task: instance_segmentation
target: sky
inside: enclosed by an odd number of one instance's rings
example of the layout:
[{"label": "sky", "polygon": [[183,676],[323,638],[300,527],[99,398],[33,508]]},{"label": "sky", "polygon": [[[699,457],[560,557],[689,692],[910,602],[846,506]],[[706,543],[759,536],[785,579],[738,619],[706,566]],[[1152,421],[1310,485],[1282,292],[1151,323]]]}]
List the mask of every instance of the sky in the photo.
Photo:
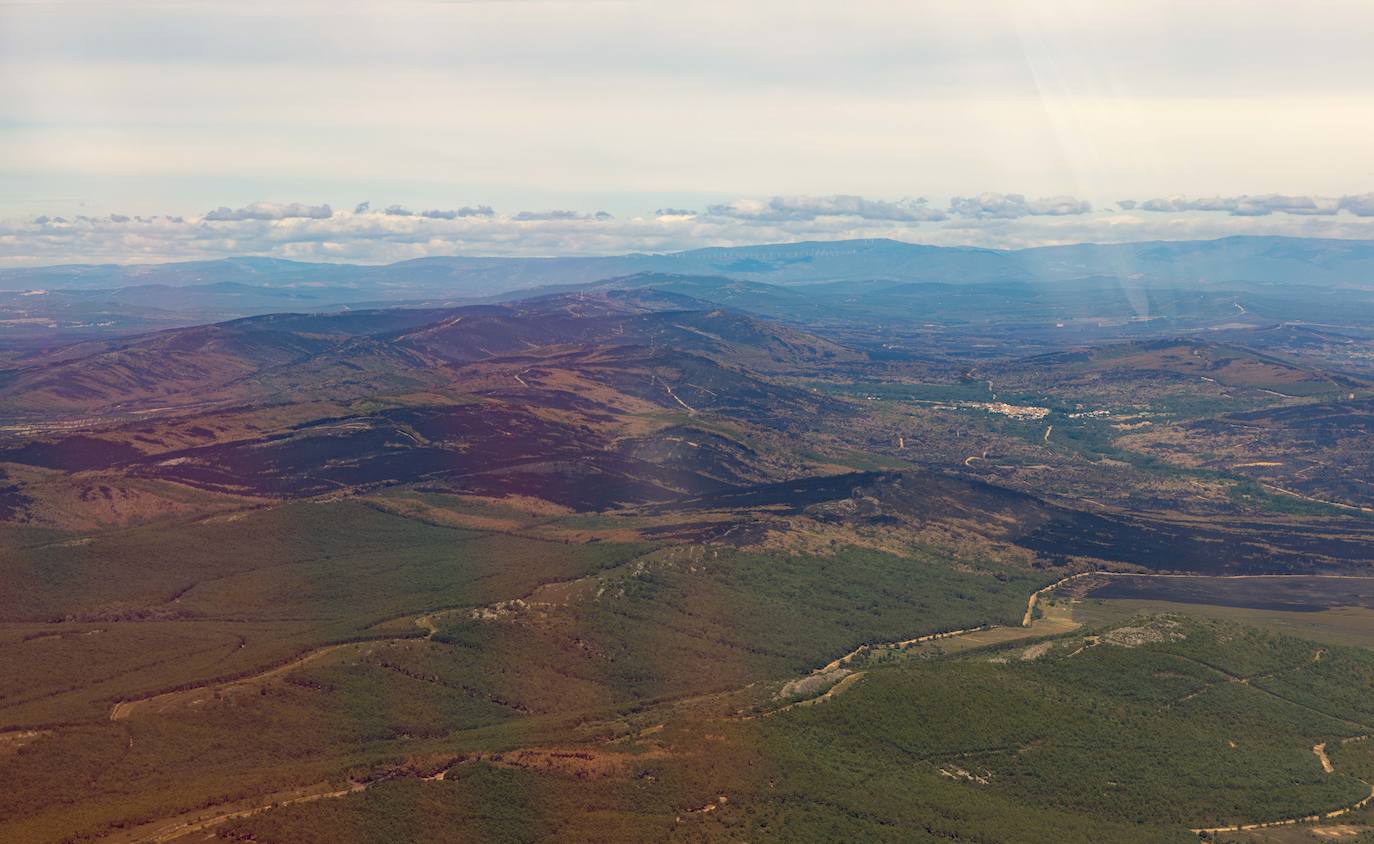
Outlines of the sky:
[{"label": "sky", "polygon": [[381,262],[431,255],[601,254],[810,239],[887,236],[915,242],[1010,247],[1053,243],[1213,237],[1242,233],[1374,238],[1374,2],[1337,0],[1305,4],[1259,0],[1064,2],[865,2],[498,0],[463,2],[0,2],[0,265],[149,261],[257,253],[309,260]]}]

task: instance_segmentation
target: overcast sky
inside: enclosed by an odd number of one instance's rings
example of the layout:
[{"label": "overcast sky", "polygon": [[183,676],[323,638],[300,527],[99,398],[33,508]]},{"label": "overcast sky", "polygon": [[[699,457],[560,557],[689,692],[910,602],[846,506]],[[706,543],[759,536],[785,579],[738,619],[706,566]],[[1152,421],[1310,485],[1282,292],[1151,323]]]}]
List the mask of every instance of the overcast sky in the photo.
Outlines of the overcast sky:
[{"label": "overcast sky", "polygon": [[1242,232],[1374,237],[1374,2],[1202,2],[862,2],[396,2],[384,3],[0,2],[0,264],[157,259],[239,253],[376,261],[435,254],[597,253],[820,237],[891,236],[914,241],[991,245],[1205,236]]}]

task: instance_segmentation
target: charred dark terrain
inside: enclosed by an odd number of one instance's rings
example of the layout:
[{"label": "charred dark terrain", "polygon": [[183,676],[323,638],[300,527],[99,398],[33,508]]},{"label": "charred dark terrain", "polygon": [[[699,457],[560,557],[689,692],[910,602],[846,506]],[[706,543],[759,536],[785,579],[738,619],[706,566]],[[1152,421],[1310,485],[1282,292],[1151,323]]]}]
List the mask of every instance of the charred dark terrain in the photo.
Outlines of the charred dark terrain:
[{"label": "charred dark terrain", "polygon": [[[48,297],[0,297],[0,309],[26,309],[0,337],[0,810],[0,839],[19,841],[739,840],[1120,841],[1254,840],[1241,827],[1337,813],[1352,835],[1369,834],[1374,754],[1374,511],[1374,247],[1359,242],[1242,240],[1020,251],[944,250],[879,241],[549,261],[439,260],[371,268],[247,261],[145,268],[47,268],[0,276]],[[1290,824],[1321,840],[1323,818]]]}]

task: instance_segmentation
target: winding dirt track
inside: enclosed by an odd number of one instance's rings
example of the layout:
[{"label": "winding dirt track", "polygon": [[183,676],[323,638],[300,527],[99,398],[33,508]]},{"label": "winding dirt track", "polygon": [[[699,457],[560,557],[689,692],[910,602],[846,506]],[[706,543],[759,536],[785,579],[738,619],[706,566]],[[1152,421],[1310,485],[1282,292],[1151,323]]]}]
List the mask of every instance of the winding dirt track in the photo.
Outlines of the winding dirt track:
[{"label": "winding dirt track", "polygon": [[1350,511],[1369,513],[1374,513],[1374,508],[1329,500],[1320,499],[1280,487],[1268,483],[1260,482],[1261,487],[1272,492],[1306,501]]},{"label": "winding dirt track", "polygon": [[[368,783],[352,782],[345,789],[326,783],[306,787],[288,795],[274,795],[271,800],[257,805],[209,814],[202,810],[157,821],[101,840],[107,844],[160,844],[240,818],[247,817],[281,806],[349,795],[366,789],[379,779]],[[251,675],[231,681],[211,682],[190,688],[118,703],[111,709],[110,720],[119,722],[144,709],[156,711],[163,705],[174,705],[185,699],[209,692],[220,692],[238,687],[246,687],[279,676],[341,649],[411,639],[395,638],[325,646],[306,653],[290,661]],[[986,625],[967,629],[931,634],[895,642],[861,646],[818,671],[834,670],[874,647],[908,645],[953,638],[990,629]],[[856,685],[865,673],[860,671],[850,674],[814,697],[799,701],[764,714],[771,715],[799,706],[809,706],[830,699]],[[426,640],[439,631],[433,617],[454,610],[444,609],[424,613],[414,619],[415,625],[426,630]],[[1040,595],[1080,575],[1074,574],[1030,595],[1024,626],[1029,626],[1033,608]]]},{"label": "winding dirt track", "polygon": [[230,681],[211,682],[183,689],[142,698],[118,702],[112,707],[109,718],[112,722],[127,719],[137,710],[155,705],[160,702],[166,704],[210,690],[219,691],[251,686],[258,682],[287,673],[328,654],[347,647],[371,644],[377,642],[402,641],[398,639],[382,639],[363,642],[330,645],[312,650],[287,662],[254,674]]},{"label": "winding dirt track", "polygon": [[[282,663],[252,674],[230,679],[211,680],[184,688],[115,703],[109,714],[109,720],[118,721],[126,719],[135,713],[159,702],[171,704],[207,691],[218,692],[250,687],[259,682],[284,674],[329,654],[351,647],[367,647],[407,641],[416,641],[415,637],[396,636],[392,637],[381,637],[320,646]],[[439,631],[434,619],[449,614],[474,609],[465,605],[456,607],[452,606],[429,610],[413,618],[413,624],[425,631],[424,640],[432,639]],[[521,600],[530,598],[542,589],[552,586],[579,583],[606,573],[598,573],[541,584],[523,596]],[[641,558],[635,557],[620,564],[621,567],[632,565]]]},{"label": "winding dirt track", "polygon": [[1210,828],[1195,828],[1191,830],[1198,835],[1225,832],[1233,832],[1248,831],[1294,825],[1301,823],[1319,821],[1339,817],[1363,808],[1374,799],[1374,786],[1370,786],[1370,793],[1358,801],[1347,806],[1324,813],[1315,814],[1297,818]]},{"label": "winding dirt track", "polygon": [[[207,815],[193,812],[155,822],[102,840],[108,844],[161,844],[232,820],[257,814],[280,806],[344,796],[362,791],[389,776],[384,776],[368,782],[351,781],[345,789],[326,783],[309,786],[287,795],[278,794],[268,803]],[[342,648],[412,640],[398,637],[325,646],[309,652],[293,660],[250,676],[227,682],[212,682],[188,689],[117,703],[109,714],[112,721],[123,720],[142,708],[161,700],[169,701],[213,689],[217,690],[250,685],[283,674]],[[1370,785],[1370,793],[1355,803],[1323,813],[1296,818],[1191,830],[1198,834],[1245,831],[1284,826],[1339,817],[1363,808],[1374,800],[1374,785]],[[840,668],[869,650],[885,647],[897,647],[965,636],[997,628],[998,624],[930,634],[894,642],[862,645],[814,672],[819,673]],[[1180,578],[1198,575],[1099,571],[1092,570],[1069,574],[1029,595],[1021,627],[1031,628],[1035,609],[1041,597],[1072,581],[1093,575]],[[856,670],[817,695],[762,714],[766,716],[828,700],[855,686],[865,674]],[[426,631],[426,640],[438,632],[433,617],[455,610],[446,609],[427,612],[415,618],[414,623]],[[1344,575],[1227,575],[1214,577],[1225,579],[1307,577],[1340,578]],[[1325,753],[1325,744],[1312,748],[1326,773],[1334,773],[1334,767]],[[1345,741],[1359,740],[1367,737],[1360,736]]]},{"label": "winding dirt track", "polygon": [[[1363,783],[1371,788],[1369,794],[1354,803],[1325,812],[1301,817],[1206,828],[1192,828],[1198,835],[1247,831],[1294,825],[1337,818],[1362,809],[1374,800],[1374,785]],[[1066,576],[1030,594],[1021,627],[1030,627],[1035,608],[1041,597],[1074,580],[1094,575],[1178,578],[1198,576],[1191,575],[1091,571],[1085,571]],[[823,693],[802,701],[798,701],[764,714],[769,715],[777,714],[799,706],[809,706],[832,698],[854,685],[864,675],[861,671],[847,675]],[[893,646],[963,636],[993,628],[993,625],[939,634],[933,634],[886,645]],[[864,652],[885,645],[864,645],[819,669],[817,673],[833,670],[848,663]],[[1331,775],[1336,769],[1326,753],[1326,743],[1321,743],[1311,748],[1324,772]],[[1223,579],[1307,577],[1336,578],[1347,577],[1342,575],[1231,575],[1215,577]],[[1358,736],[1343,740],[1343,743],[1364,740],[1370,736]],[[1337,717],[1326,713],[1319,713],[1331,717]]]},{"label": "winding dirt track", "polygon": [[882,648],[888,648],[901,647],[938,640],[958,637],[972,633],[992,629],[993,625],[983,625],[981,626],[939,633],[930,634],[910,639],[899,641],[862,645],[850,652],[834,660],[812,673],[824,673],[846,665],[867,651]]},{"label": "winding dirt track", "polygon": [[351,782],[342,788],[330,783],[322,783],[276,794],[270,802],[226,811],[212,809],[189,812],[173,817],[151,822],[121,833],[101,839],[104,844],[164,844],[198,832],[202,832],[232,820],[248,817],[279,807],[344,796],[362,791],[373,783]]}]

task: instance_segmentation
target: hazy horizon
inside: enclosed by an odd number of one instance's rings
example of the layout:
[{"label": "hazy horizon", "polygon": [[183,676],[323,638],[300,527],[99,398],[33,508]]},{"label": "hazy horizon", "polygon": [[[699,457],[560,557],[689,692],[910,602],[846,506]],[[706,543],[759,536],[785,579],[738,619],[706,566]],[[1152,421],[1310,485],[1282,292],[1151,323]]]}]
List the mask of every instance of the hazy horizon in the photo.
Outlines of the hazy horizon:
[{"label": "hazy horizon", "polygon": [[955,250],[972,250],[1011,253],[1058,247],[1127,246],[1158,244],[1206,243],[1240,239],[1309,240],[1347,241],[1351,243],[1374,244],[1374,231],[1370,237],[1306,237],[1293,235],[1243,234],[1222,235],[1218,237],[1106,241],[1091,240],[1012,247],[991,247],[968,243],[936,243],[888,237],[880,237],[769,241],[722,246],[710,245],[658,251],[609,252],[586,254],[549,254],[527,255],[508,253],[435,254],[418,257],[376,261],[320,258],[316,259],[287,258],[271,254],[237,253],[201,258],[133,259],[123,261],[38,263],[17,265],[0,265],[0,272],[54,269],[85,266],[144,267],[255,259],[293,263],[369,267],[383,267],[417,261],[455,259],[486,260],[511,260],[606,259],[637,256],[658,257],[720,249],[779,248],[883,241],[900,245]]}]

